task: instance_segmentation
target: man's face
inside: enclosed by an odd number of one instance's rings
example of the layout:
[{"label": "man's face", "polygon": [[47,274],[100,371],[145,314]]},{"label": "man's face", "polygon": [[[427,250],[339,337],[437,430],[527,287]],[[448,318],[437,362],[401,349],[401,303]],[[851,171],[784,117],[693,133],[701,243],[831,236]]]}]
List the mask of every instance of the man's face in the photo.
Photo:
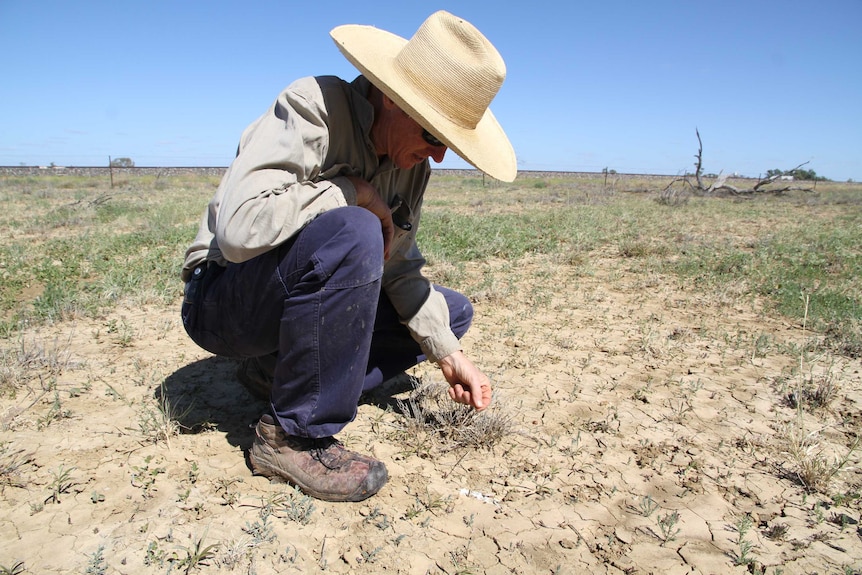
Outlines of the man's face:
[{"label": "man's face", "polygon": [[438,142],[434,142],[435,137],[424,135],[425,130],[416,122],[390,100],[384,97],[386,101],[384,105],[384,112],[378,119],[379,137],[375,142],[378,154],[389,156],[397,168],[408,169],[422,162],[427,158],[432,158],[437,164],[442,161],[448,148]]}]

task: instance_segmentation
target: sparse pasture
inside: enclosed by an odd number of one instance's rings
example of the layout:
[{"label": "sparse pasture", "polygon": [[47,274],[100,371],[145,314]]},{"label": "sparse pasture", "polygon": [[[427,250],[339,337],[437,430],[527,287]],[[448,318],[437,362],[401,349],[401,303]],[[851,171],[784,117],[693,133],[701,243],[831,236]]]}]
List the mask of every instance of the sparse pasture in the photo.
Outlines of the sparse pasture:
[{"label": "sparse pasture", "polygon": [[862,184],[818,182],[814,192],[713,197],[661,194],[672,178],[590,174],[523,173],[512,185],[486,181],[474,172],[442,172],[431,177],[419,237],[431,279],[469,295],[477,315],[463,347],[495,384],[495,403],[480,415],[450,405],[435,367],[423,364],[367,396],[340,440],[385,460],[391,479],[378,495],[358,505],[313,501],[291,487],[251,475],[245,460],[254,421],[266,408],[235,381],[234,362],[202,352],[186,337],[179,320],[179,264],[220,177],[211,173],[127,170],[115,175],[113,188],[106,173],[0,173],[0,478],[0,574],[330,573],[485,574],[861,573],[862,565]]}]

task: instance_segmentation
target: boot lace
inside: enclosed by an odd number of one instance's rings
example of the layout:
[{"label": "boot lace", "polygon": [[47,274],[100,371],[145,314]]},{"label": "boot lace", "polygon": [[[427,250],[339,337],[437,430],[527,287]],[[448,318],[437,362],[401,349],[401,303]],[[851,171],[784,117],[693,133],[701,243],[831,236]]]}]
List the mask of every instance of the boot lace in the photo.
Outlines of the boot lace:
[{"label": "boot lace", "polygon": [[349,463],[350,458],[344,456],[347,452],[340,441],[332,437],[315,439],[314,442],[310,447],[309,452],[313,458],[329,469],[336,470]]}]

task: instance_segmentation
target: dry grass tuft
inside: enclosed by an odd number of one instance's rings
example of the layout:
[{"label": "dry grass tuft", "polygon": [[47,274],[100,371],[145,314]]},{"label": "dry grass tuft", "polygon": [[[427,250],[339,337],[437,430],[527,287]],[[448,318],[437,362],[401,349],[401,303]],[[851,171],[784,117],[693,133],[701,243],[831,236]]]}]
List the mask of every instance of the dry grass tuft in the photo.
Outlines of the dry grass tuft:
[{"label": "dry grass tuft", "polygon": [[[799,356],[799,376],[795,389],[788,396],[787,401],[797,411],[794,420],[786,425],[784,435],[789,454],[796,467],[795,475],[798,480],[808,491],[826,493],[833,478],[850,467],[851,460],[859,446],[860,438],[858,432],[849,447],[843,455],[834,454],[831,458],[827,454],[827,449],[822,446],[821,437],[823,429],[808,432],[804,410],[807,406],[811,412],[817,409],[828,408],[838,394],[839,386],[831,366],[826,369],[824,374],[815,377],[813,367],[808,372],[812,374],[805,378],[806,357],[803,346]],[[808,295],[802,294],[803,310],[802,339],[805,340],[810,301]]]},{"label": "dry grass tuft", "polygon": [[50,343],[35,339],[31,341],[21,338],[16,347],[0,350],[0,395],[10,394],[14,396],[20,388],[26,385],[31,380],[38,377],[47,378],[55,377],[72,365],[71,354],[69,350],[70,341],[61,342],[57,339]]},{"label": "dry grass tuft", "polygon": [[796,466],[795,475],[801,485],[811,492],[828,493],[831,481],[842,471],[848,470],[853,456],[859,447],[860,437],[856,436],[855,440],[843,455],[828,456],[821,444],[819,431],[810,432],[806,433],[804,426],[792,423],[786,434],[789,446],[789,452]]},{"label": "dry grass tuft", "polygon": [[840,387],[836,377],[830,372],[820,376],[812,376],[806,379],[794,390],[788,393],[787,400],[788,405],[795,409],[806,409],[811,410],[828,409],[839,394]]},{"label": "dry grass tuft", "polygon": [[157,398],[157,407],[145,406],[139,414],[139,429],[143,436],[153,443],[164,441],[170,449],[170,440],[181,433],[183,427],[180,423],[192,409],[193,404],[179,410],[171,401],[169,396],[165,391],[164,382],[160,388]]},{"label": "dry grass tuft", "polygon": [[33,462],[33,453],[27,453],[22,449],[11,449],[8,443],[0,443],[0,494],[6,486],[19,487],[25,487],[26,483],[22,478],[22,469]]},{"label": "dry grass tuft", "polygon": [[428,382],[419,384],[406,400],[398,400],[397,409],[404,417],[404,430],[409,436],[429,438],[439,443],[442,451],[462,448],[478,448],[491,449],[515,431],[513,416],[497,398],[487,410],[478,412],[467,406],[455,403],[448,396],[448,384],[437,382]]}]

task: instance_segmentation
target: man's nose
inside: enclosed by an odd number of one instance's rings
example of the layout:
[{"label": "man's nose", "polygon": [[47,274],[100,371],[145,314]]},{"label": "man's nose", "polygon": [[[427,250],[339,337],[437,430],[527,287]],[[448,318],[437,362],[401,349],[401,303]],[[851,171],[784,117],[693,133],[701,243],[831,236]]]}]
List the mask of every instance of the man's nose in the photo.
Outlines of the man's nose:
[{"label": "man's nose", "polygon": [[445,147],[434,147],[431,157],[436,163],[441,163],[444,158],[446,151],[449,149]]}]

